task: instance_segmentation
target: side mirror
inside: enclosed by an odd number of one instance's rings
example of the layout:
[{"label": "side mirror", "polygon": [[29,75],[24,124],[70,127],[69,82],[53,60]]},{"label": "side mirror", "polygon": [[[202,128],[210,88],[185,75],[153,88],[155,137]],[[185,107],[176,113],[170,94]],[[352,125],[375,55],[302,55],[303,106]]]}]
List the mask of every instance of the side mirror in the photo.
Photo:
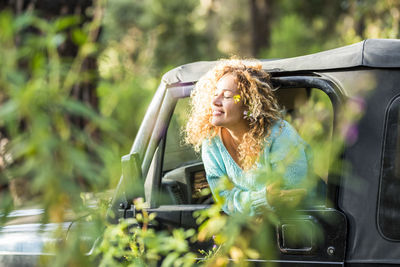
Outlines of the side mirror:
[{"label": "side mirror", "polygon": [[121,157],[122,169],[122,174],[119,182],[116,189],[113,197],[111,206],[107,214],[108,219],[112,222],[118,222],[118,218],[124,218],[126,212],[130,207],[133,203],[133,199],[139,197],[144,197],[144,182],[141,178],[142,175],[141,170],[140,158],[138,153],[132,153]]},{"label": "side mirror", "polygon": [[143,196],[144,189],[143,184],[141,177],[141,169],[139,155],[138,153],[133,153],[121,157],[121,161],[122,165],[122,175],[121,180],[122,186],[122,190],[124,193],[127,201],[131,203],[134,198]]}]

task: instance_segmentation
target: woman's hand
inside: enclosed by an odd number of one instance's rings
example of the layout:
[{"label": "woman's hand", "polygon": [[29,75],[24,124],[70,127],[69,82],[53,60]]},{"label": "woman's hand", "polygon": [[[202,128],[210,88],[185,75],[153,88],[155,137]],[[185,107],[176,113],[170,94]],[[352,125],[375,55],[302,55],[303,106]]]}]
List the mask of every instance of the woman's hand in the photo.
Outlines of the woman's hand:
[{"label": "woman's hand", "polygon": [[277,208],[294,208],[299,204],[306,194],[306,189],[302,188],[296,189],[291,189],[285,190],[281,189],[281,181],[277,181],[267,186],[266,193],[267,201],[270,206]]}]

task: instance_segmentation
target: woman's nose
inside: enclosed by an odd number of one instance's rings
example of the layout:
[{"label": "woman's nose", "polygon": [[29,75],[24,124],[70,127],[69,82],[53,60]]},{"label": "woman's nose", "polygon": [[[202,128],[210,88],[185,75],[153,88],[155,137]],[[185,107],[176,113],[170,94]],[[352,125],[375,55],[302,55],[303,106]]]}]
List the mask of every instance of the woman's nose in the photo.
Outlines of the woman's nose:
[{"label": "woman's nose", "polygon": [[214,96],[212,102],[213,105],[217,106],[221,106],[221,103],[220,96]]}]

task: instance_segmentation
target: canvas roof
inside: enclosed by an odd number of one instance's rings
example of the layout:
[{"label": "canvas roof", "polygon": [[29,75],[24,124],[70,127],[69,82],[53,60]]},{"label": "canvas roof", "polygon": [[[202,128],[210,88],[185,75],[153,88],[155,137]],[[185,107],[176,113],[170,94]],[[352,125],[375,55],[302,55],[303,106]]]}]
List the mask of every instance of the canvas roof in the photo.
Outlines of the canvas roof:
[{"label": "canvas roof", "polygon": [[[361,42],[346,46],[317,53],[308,55],[290,58],[273,60],[260,60],[264,69],[276,72],[291,71],[311,71],[339,69],[363,66],[377,68],[400,68],[400,39],[368,39]],[[171,70],[164,75],[162,80],[167,84],[186,83],[195,82],[219,61],[201,61],[180,66]]]}]

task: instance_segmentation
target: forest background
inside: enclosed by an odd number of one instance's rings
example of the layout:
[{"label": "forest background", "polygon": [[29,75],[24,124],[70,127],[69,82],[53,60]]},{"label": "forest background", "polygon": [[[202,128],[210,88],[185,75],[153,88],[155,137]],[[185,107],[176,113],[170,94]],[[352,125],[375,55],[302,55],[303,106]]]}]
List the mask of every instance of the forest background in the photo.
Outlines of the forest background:
[{"label": "forest background", "polygon": [[[85,192],[98,193],[115,188],[120,178],[120,157],[128,153],[145,112],[163,74],[174,67],[195,61],[210,60],[235,56],[257,58],[285,58],[317,52],[357,42],[367,38],[400,38],[400,2],[395,0],[310,0],[306,1],[284,0],[157,0],[135,1],[128,0],[98,1],[10,1],[0,2],[0,213],[5,214],[16,208],[39,207],[45,210],[42,222],[63,222],[68,216],[67,209],[77,214],[83,211],[89,198]],[[80,257],[71,258],[60,256],[58,264],[63,265],[67,262],[82,265],[86,260]],[[72,251],[79,251],[74,244],[65,246]],[[0,218],[5,223],[5,215]]]}]

